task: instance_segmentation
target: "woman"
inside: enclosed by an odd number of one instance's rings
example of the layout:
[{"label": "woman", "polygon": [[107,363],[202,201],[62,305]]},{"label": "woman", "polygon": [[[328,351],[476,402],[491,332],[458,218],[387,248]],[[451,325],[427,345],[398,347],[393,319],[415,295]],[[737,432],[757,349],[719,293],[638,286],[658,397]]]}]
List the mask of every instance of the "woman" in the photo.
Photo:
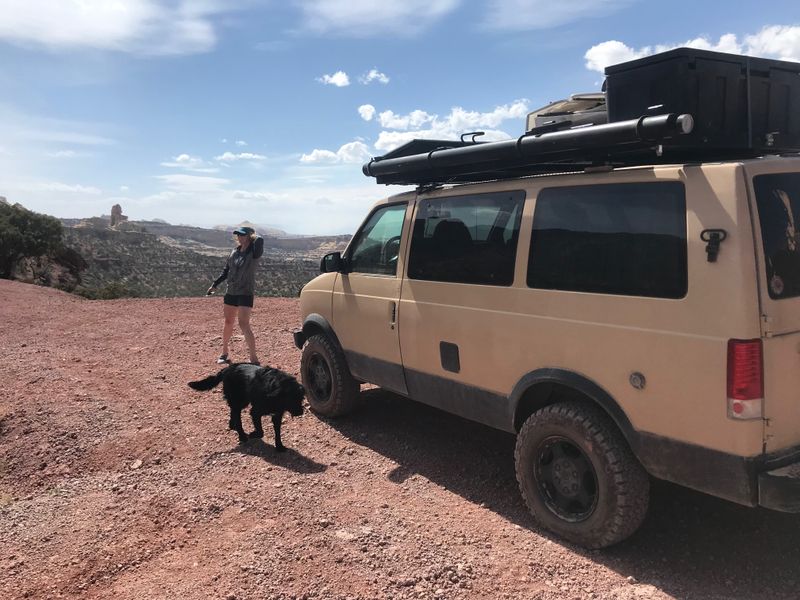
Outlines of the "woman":
[{"label": "woman", "polygon": [[237,240],[237,246],[231,253],[221,274],[207,291],[208,296],[213,294],[220,283],[227,278],[227,291],[224,297],[224,321],[222,353],[217,360],[217,364],[230,363],[229,354],[229,343],[236,318],[243,333],[248,347],[251,364],[260,364],[256,353],[254,336],[250,324],[250,317],[253,305],[255,284],[255,272],[257,261],[263,254],[263,238],[256,235],[254,229],[247,227],[240,227],[233,232]]}]

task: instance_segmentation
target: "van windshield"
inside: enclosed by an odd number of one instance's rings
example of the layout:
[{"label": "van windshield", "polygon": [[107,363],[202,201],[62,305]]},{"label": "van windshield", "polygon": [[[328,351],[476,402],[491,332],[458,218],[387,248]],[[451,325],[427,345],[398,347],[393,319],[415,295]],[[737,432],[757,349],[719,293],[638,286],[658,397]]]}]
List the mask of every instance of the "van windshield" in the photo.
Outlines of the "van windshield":
[{"label": "van windshield", "polygon": [[761,235],[764,249],[769,296],[773,299],[780,299],[800,296],[800,173],[788,173],[784,174],[762,175],[754,177],[754,185],[761,229]]}]

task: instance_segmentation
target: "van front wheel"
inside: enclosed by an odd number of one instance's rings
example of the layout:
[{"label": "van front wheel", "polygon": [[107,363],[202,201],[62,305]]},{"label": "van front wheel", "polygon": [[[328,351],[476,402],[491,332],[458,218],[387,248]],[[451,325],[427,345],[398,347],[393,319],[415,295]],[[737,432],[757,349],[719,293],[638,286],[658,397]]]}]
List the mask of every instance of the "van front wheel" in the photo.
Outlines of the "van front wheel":
[{"label": "van front wheel", "polygon": [[327,336],[320,334],[310,336],[302,351],[301,366],[301,377],[311,409],[318,414],[329,417],[336,417],[348,414],[356,407],[359,388],[359,384],[355,381],[349,371],[343,353]]},{"label": "van front wheel", "polygon": [[515,452],[516,475],[524,500],[536,520],[544,527],[572,542],[587,548],[603,548],[624,540],[637,530],[646,516],[649,498],[649,477],[631,451],[622,435],[608,416],[595,406],[578,402],[564,402],[544,407],[530,416],[518,434]]}]

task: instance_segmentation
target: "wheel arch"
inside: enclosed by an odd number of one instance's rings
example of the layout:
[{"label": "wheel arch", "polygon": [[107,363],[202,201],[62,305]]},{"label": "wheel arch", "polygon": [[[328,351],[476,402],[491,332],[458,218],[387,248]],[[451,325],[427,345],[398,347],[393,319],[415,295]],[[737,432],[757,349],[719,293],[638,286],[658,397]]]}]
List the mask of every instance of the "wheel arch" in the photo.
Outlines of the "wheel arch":
[{"label": "wheel arch", "polygon": [[579,400],[597,405],[610,417],[624,437],[632,450],[637,454],[638,444],[638,435],[624,411],[608,392],[593,381],[583,375],[569,370],[553,368],[545,368],[530,372],[521,378],[512,391],[510,398],[513,431],[518,432],[531,414],[546,406],[568,400]]},{"label": "wheel arch", "polygon": [[305,319],[302,327],[303,343],[312,336],[318,334],[325,334],[341,351],[342,347],[331,325],[325,317],[316,313],[311,313]]}]

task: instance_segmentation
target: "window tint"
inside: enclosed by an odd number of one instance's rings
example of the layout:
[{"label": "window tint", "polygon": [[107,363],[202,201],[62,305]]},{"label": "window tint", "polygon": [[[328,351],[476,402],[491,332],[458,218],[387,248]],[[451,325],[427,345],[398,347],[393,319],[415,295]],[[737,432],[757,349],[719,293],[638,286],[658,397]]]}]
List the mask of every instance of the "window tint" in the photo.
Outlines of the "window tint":
[{"label": "window tint", "polygon": [[765,175],[754,177],[754,183],[766,263],[769,296],[776,299],[800,296],[800,173]]},{"label": "window tint", "polygon": [[522,191],[442,198],[421,201],[418,206],[411,245],[408,274],[411,279],[464,283],[508,286],[512,284],[520,220],[525,196]]},{"label": "window tint", "polygon": [[543,189],[536,200],[527,281],[529,287],[538,288],[651,297],[678,298],[685,296],[687,289],[687,259],[685,197],[684,185],[679,182],[656,182]]},{"label": "window tint", "polygon": [[378,209],[369,218],[356,237],[355,242],[349,253],[349,270],[353,272],[396,275],[397,265],[402,227],[407,204],[397,204]]}]

